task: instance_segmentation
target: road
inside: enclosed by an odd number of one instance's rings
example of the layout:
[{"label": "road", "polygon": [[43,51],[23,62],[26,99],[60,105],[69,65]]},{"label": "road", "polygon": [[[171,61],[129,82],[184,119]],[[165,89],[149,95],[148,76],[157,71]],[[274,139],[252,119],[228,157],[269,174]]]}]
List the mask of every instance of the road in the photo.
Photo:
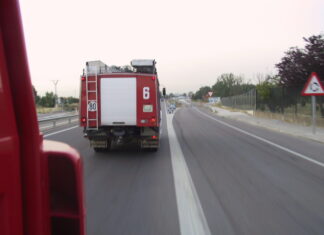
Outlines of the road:
[{"label": "road", "polygon": [[138,152],[135,146],[128,145],[126,149],[118,148],[111,152],[103,153],[96,153],[90,148],[87,140],[82,137],[82,129],[74,126],[61,127],[45,134],[45,138],[65,142],[76,148],[83,155],[84,165],[84,175],[87,216],[87,234],[136,234],[140,235],[153,234],[324,234],[324,144],[290,136],[247,124],[217,117],[205,110],[188,106],[177,110],[175,114],[163,114],[163,126],[160,149],[156,153]]}]

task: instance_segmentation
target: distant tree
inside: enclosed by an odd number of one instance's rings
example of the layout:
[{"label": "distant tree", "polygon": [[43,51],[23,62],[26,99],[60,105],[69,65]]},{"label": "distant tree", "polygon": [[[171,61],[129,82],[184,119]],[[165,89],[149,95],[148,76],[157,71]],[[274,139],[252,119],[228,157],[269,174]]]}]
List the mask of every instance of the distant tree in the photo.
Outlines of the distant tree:
[{"label": "distant tree", "polygon": [[[291,47],[285,54],[280,63],[276,64],[278,71],[280,85],[289,87],[291,86],[298,87],[302,88],[306,82],[309,76],[312,72],[316,72],[319,76],[322,82],[324,82],[324,35],[315,35],[308,38],[303,38],[306,43],[305,48]],[[324,116],[324,101],[323,97],[319,97],[318,102],[322,116]],[[292,99],[290,101],[285,103],[291,104],[295,103],[296,105],[296,100]]]},{"label": "distant tree", "polygon": [[122,72],[133,72],[133,70],[131,66],[130,65],[126,65],[121,67]]},{"label": "distant tree", "polygon": [[41,98],[39,98],[41,97],[37,95],[37,91],[33,85],[32,86],[33,92],[34,100],[36,104],[39,104]]},{"label": "distant tree", "polygon": [[259,109],[264,110],[266,106],[273,112],[277,111],[277,109],[281,107],[282,106],[280,106],[282,102],[274,97],[272,95],[274,89],[278,88],[278,83],[275,76],[265,75],[267,76],[258,76],[259,83],[256,86],[257,96]]},{"label": "distant tree", "polygon": [[167,95],[168,98],[172,98],[176,96],[172,93],[168,94],[170,95]]},{"label": "distant tree", "polygon": [[286,86],[303,86],[311,73],[315,71],[324,82],[324,35],[318,35],[316,36],[312,36],[308,38],[304,38],[306,43],[305,48],[291,47],[285,54],[280,63],[276,64],[278,70],[278,74],[280,78],[280,84]]},{"label": "distant tree", "polygon": [[67,98],[65,97],[59,97],[59,101],[61,105],[67,104]]},{"label": "distant tree", "polygon": [[201,87],[192,97],[192,99],[198,100],[199,99],[203,99],[207,93],[211,91],[211,87],[207,86],[203,86],[205,87]]},{"label": "distant tree", "polygon": [[223,74],[217,78],[217,82],[212,86],[213,96],[224,97],[232,96],[241,94],[246,92],[254,88],[255,87],[254,85],[249,83],[245,83],[243,77],[239,76],[235,76],[234,74],[230,73],[228,74]]},{"label": "distant tree", "polygon": [[121,66],[112,65],[111,67],[110,65],[110,69],[114,72],[121,72]]},{"label": "distant tree", "polygon": [[41,97],[40,101],[40,105],[44,107],[54,107],[55,105],[55,96],[53,92],[47,92],[46,91],[45,96]]},{"label": "distant tree", "polygon": [[71,96],[66,98],[66,103],[68,104],[79,103],[79,99]]},{"label": "distant tree", "polygon": [[32,84],[33,95],[35,99],[37,95],[37,92],[34,86]]}]

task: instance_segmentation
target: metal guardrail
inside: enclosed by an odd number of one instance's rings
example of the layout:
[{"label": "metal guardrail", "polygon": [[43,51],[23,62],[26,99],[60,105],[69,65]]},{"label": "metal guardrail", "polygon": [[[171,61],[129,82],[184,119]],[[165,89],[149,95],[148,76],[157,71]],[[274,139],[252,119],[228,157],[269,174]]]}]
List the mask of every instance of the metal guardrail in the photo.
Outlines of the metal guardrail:
[{"label": "metal guardrail", "polygon": [[[63,123],[61,122],[59,121],[67,120],[67,124],[73,123],[72,122],[72,120],[78,118],[79,116],[79,114],[75,115],[72,115],[59,117],[51,118],[45,118],[38,120],[38,121],[40,128],[41,129],[42,129],[41,124],[48,123],[52,123],[52,128],[57,126],[58,123]],[[48,127],[50,126],[45,126]],[[64,123],[66,122],[62,122]]]}]

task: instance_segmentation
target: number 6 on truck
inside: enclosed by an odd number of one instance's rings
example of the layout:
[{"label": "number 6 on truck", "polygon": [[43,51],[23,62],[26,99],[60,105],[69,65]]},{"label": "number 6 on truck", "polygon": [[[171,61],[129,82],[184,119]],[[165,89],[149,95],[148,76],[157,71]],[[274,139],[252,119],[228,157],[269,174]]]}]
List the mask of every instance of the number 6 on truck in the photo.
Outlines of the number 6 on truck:
[{"label": "number 6 on truck", "polygon": [[150,97],[150,88],[148,87],[143,87],[143,99],[148,100]]}]

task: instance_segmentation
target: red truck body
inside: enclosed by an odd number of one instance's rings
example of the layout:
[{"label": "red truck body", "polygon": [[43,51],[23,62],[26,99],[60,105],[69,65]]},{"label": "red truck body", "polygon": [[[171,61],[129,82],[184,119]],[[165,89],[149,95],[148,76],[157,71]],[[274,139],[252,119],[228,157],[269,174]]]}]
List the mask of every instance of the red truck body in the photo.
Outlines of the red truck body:
[{"label": "red truck body", "polygon": [[20,14],[18,1],[12,0],[0,0],[0,113],[1,117],[0,130],[0,235],[19,235],[24,234],[33,235],[76,234],[81,235],[85,233],[84,224],[84,216],[82,170],[82,164],[79,154],[73,149],[65,144],[52,141],[44,141],[39,131],[36,112],[28,66]]},{"label": "red truck body", "polygon": [[[141,127],[159,127],[160,111],[159,91],[159,87],[158,80],[156,75],[141,74],[119,73],[114,73],[112,74],[103,74],[95,76],[88,76],[88,81],[93,81],[97,79],[98,88],[98,96],[97,100],[98,109],[98,113],[94,112],[89,112],[87,109],[86,84],[87,84],[85,76],[81,76],[81,94],[80,98],[81,102],[80,111],[80,124],[83,128],[87,126],[87,122],[83,120],[87,119],[87,111],[89,119],[96,119],[96,114],[98,114],[98,126],[101,126],[101,105],[100,82],[102,78],[124,78],[135,77],[136,81],[137,93],[136,92],[137,105],[136,109],[137,111],[136,126]],[[153,112],[143,112],[143,105],[149,104],[153,104]],[[144,99],[144,94],[143,93],[145,87],[148,87],[150,91],[150,95],[148,99]],[[97,125],[96,121],[92,120],[94,121],[89,121],[89,127],[96,127]],[[88,83],[88,89],[91,90],[95,89],[94,83]],[[95,93],[90,93],[88,99],[95,100]],[[141,120],[149,120],[146,122],[142,124]]]},{"label": "red truck body", "polygon": [[[117,142],[136,141],[140,144],[141,148],[148,148],[153,150],[157,150],[159,146],[159,132],[161,116],[159,81],[156,73],[124,72],[112,72],[108,70],[100,71],[100,70],[89,73],[86,68],[86,72],[81,77],[80,106],[80,126],[84,127],[85,136],[89,138],[91,145],[97,150],[110,149],[112,144]],[[153,64],[155,67],[155,60]]]}]

